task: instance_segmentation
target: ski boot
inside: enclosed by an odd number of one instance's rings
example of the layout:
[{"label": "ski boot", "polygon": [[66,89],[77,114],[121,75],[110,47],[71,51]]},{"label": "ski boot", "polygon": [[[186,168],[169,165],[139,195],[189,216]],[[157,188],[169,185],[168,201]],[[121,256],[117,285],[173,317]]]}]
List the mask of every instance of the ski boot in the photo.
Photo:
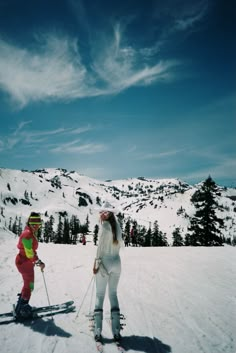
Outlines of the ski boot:
[{"label": "ski boot", "polygon": [[98,342],[102,341],[102,337],[101,334],[102,330],[103,314],[103,310],[101,309],[95,309],[94,312],[94,337],[96,342]]},{"label": "ski boot", "polygon": [[116,342],[120,341],[121,337],[120,332],[121,327],[120,326],[120,312],[119,308],[114,308],[112,309],[111,310],[111,321],[112,331],[114,339]]},{"label": "ski boot", "polygon": [[32,308],[29,304],[29,300],[23,299],[20,294],[17,295],[19,296],[17,304],[15,308],[15,314],[17,319],[25,319],[30,318],[33,316],[32,313]]}]

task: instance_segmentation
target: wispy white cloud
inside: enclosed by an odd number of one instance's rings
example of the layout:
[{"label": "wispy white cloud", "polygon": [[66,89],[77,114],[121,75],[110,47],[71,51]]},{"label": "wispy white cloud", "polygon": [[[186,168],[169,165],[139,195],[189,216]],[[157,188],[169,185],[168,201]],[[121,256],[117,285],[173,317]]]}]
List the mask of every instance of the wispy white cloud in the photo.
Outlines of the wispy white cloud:
[{"label": "wispy white cloud", "polygon": [[19,123],[17,129],[14,131],[13,135],[17,135],[24,127],[25,126],[32,123],[32,121],[23,121]]},{"label": "wispy white cloud", "polygon": [[84,132],[86,132],[92,130],[92,129],[91,125],[89,125],[87,126],[74,129],[73,128],[70,132],[70,134],[80,134]]},{"label": "wispy white cloud", "polygon": [[164,158],[172,156],[174,156],[183,152],[187,150],[182,148],[180,149],[175,149],[167,151],[154,153],[154,152],[143,154],[141,154],[136,158],[140,160],[144,160],[157,159]]},{"label": "wispy white cloud", "polygon": [[89,54],[85,55],[78,39],[57,33],[35,35],[34,40],[29,46],[23,47],[0,38],[0,89],[7,93],[17,108],[21,108],[32,102],[52,100],[62,100],[67,101],[87,97],[104,96],[118,93],[135,85],[152,85],[153,83],[174,80],[178,78],[176,73],[181,63],[172,58],[162,58],[162,48],[174,32],[186,33],[203,19],[207,11],[207,1],[201,1],[195,4],[184,2],[180,9],[166,5],[170,7],[166,30],[159,36],[157,41],[152,43],[149,47],[143,46],[129,38],[128,26],[124,27],[119,23],[113,24],[113,28],[110,32],[101,30],[99,37],[90,36],[90,27],[86,13],[86,8],[72,0],[70,4],[80,19],[79,23],[88,34],[89,39],[87,45]]},{"label": "wispy white cloud", "polygon": [[18,143],[20,139],[18,138],[20,137],[10,137],[6,139],[6,143],[7,149],[11,149],[15,147]]},{"label": "wispy white cloud", "polygon": [[181,15],[175,20],[175,26],[176,30],[185,31],[188,29],[193,28],[194,25],[204,19],[208,9],[208,5],[207,1],[200,1],[197,3],[190,3],[181,10],[183,10]]},{"label": "wispy white cloud", "polygon": [[107,149],[107,148],[108,147],[103,144],[89,143],[85,144],[81,143],[79,145],[75,145],[79,143],[79,141],[77,140],[69,143],[63,144],[58,145],[58,146],[51,149],[50,152],[53,153],[67,153],[72,154],[76,153],[85,154],[91,154],[103,152]]},{"label": "wispy white cloud", "polygon": [[153,15],[156,19],[156,23],[162,23],[157,28],[158,39],[156,43],[153,47],[149,48],[143,48],[144,52],[146,51],[147,55],[152,55],[157,53],[161,54],[162,50],[166,45],[170,47],[173,41],[175,46],[178,41],[183,41],[190,36],[193,32],[202,30],[206,24],[205,20],[209,10],[208,0],[201,0],[197,2],[185,1],[178,2],[178,6],[174,5],[172,0],[168,1],[165,1],[165,4],[162,6],[158,4],[155,11]]},{"label": "wispy white cloud", "polygon": [[93,69],[101,81],[106,84],[105,87],[104,92],[111,93],[116,93],[126,89],[129,87],[137,85],[149,85],[155,82],[170,79],[173,68],[181,64],[175,60],[161,60],[153,65],[148,64],[148,59],[156,50],[156,48],[135,49],[134,47],[128,46],[122,43],[122,32],[119,26],[114,26],[114,36],[110,43],[96,54],[96,60],[94,60]]},{"label": "wispy white cloud", "polygon": [[[80,141],[78,139],[64,144],[61,142],[62,136],[64,140],[65,139],[70,139],[72,135],[79,135],[84,133],[93,129],[91,125],[84,126],[75,128],[63,128],[65,127],[60,128],[44,130],[33,130],[29,128],[24,128],[28,125],[30,125],[31,121],[23,121],[19,123],[17,128],[11,133],[5,136],[2,136],[0,146],[0,151],[9,150],[7,151],[13,150],[17,146],[21,149],[30,148],[34,148],[34,151],[37,147],[37,146],[42,148],[42,142],[44,147],[47,146],[51,149],[52,141],[52,136],[54,139],[54,144],[56,143],[58,146],[51,150],[54,152],[66,151],[72,151],[74,147],[71,147]],[[91,147],[91,152],[96,149]],[[98,146],[96,150],[99,150]],[[86,150],[86,148],[83,149]]]},{"label": "wispy white cloud", "polygon": [[1,53],[0,60],[0,87],[10,95],[12,99],[22,106],[32,101],[37,101],[51,99],[71,99],[77,97],[83,97],[91,95],[96,95],[97,90],[91,85],[92,77],[88,75],[86,68],[81,62],[80,56],[74,39],[63,38],[59,38],[51,36],[44,36],[36,41],[34,50],[23,48],[19,48],[0,39],[0,49]]},{"label": "wispy white cloud", "polygon": [[52,148],[50,148],[50,152],[57,153],[59,153],[67,150],[74,146],[74,145],[79,143],[80,141],[81,140],[77,139],[76,140],[65,143],[63,143]]},{"label": "wispy white cloud", "polygon": [[34,101],[57,100],[69,100],[86,97],[114,94],[137,84],[142,85],[152,84],[154,81],[167,79],[170,72],[177,63],[173,60],[160,61],[152,65],[147,63],[146,60],[155,49],[149,48],[144,51],[135,49],[134,47],[122,44],[122,32],[119,26],[115,26],[113,36],[103,41],[99,44],[99,49],[91,51],[94,53],[91,64],[85,64],[82,59],[80,48],[76,39],[68,37],[64,37],[56,35],[47,35],[37,36],[34,43],[28,48],[22,48],[13,44],[0,39],[0,87],[3,91],[7,92],[10,97],[20,108]]}]

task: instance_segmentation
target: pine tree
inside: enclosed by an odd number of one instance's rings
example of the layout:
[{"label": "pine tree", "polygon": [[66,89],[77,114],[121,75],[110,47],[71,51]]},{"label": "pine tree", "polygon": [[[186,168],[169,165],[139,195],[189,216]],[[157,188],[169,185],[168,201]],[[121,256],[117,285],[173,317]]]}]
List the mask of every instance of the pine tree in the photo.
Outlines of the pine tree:
[{"label": "pine tree", "polygon": [[72,216],[69,223],[71,235],[71,240],[73,244],[76,244],[77,242],[77,238],[80,231],[80,222],[77,216],[73,215]]},{"label": "pine tree", "polygon": [[70,231],[69,222],[67,218],[65,216],[64,220],[64,224],[63,239],[63,244],[69,244],[71,243],[70,238]]},{"label": "pine tree", "polygon": [[167,237],[167,234],[162,232],[161,230],[159,234],[160,234],[160,246],[166,246],[170,245],[168,243]]},{"label": "pine tree", "polygon": [[18,224],[18,234],[19,236],[22,232],[22,230],[23,230],[21,217],[19,217]]},{"label": "pine tree", "polygon": [[53,226],[55,221],[53,216],[51,215],[49,218],[49,220],[45,222],[44,227],[44,235],[43,233],[44,242],[48,243],[49,242],[53,241],[54,239],[54,235]]},{"label": "pine tree", "polygon": [[97,244],[98,236],[99,228],[99,227],[96,223],[94,230],[94,234],[93,239],[95,247]]},{"label": "pine tree", "polygon": [[11,232],[12,230],[12,217],[10,217],[9,220],[9,224],[8,228]]},{"label": "pine tree", "polygon": [[173,242],[172,246],[182,246],[184,245],[184,241],[182,235],[181,237],[180,229],[178,226],[173,232],[172,234],[173,238]]},{"label": "pine tree", "polygon": [[59,219],[57,227],[57,229],[54,240],[53,239],[54,243],[56,243],[61,244],[63,239],[64,227],[62,220],[61,214],[60,216],[59,214]]},{"label": "pine tree", "polygon": [[15,234],[19,235],[18,230],[18,218],[16,215],[14,222],[12,226],[12,232]]},{"label": "pine tree", "polygon": [[90,232],[89,231],[89,226],[90,222],[89,219],[89,215],[87,215],[86,218],[86,225],[87,229],[86,233]]},{"label": "pine tree", "polygon": [[159,226],[157,221],[155,221],[153,226],[152,241],[152,246],[157,247],[155,246],[160,246],[160,233]]},{"label": "pine tree", "polygon": [[101,206],[101,200],[99,196],[97,196],[96,199],[96,204],[100,206]]},{"label": "pine tree", "polygon": [[146,246],[144,245],[145,243],[145,238],[147,231],[147,230],[145,226],[138,226],[138,245],[141,246]]},{"label": "pine tree", "polygon": [[220,195],[219,189],[215,183],[210,176],[203,182],[203,183],[200,189],[195,192],[192,197],[191,200],[194,205],[196,209],[196,213],[190,220],[190,225],[188,229],[189,232],[187,237],[191,245],[196,246],[196,245],[207,246],[222,245],[223,240],[220,228],[223,228],[224,223],[222,219],[218,218],[216,214],[216,211],[219,206],[215,198]]},{"label": "pine tree", "polygon": [[138,233],[137,228],[138,224],[137,226],[137,221],[133,221],[132,230],[131,229],[132,233],[132,236],[131,241],[132,239],[132,244],[133,246],[137,246],[138,242]]},{"label": "pine tree", "polygon": [[130,233],[131,227],[130,220],[129,218],[125,224],[124,235],[124,240],[127,247],[130,243]]},{"label": "pine tree", "polygon": [[152,236],[151,228],[149,228],[145,235],[144,246],[149,247],[151,246]]}]

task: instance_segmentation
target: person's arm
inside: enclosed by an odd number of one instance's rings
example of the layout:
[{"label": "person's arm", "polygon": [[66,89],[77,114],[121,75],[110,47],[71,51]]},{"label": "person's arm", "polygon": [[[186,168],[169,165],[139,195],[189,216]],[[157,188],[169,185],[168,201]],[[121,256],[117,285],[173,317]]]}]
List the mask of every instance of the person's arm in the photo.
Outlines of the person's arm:
[{"label": "person's arm", "polygon": [[27,258],[38,266],[40,267],[40,268],[42,272],[45,267],[45,265],[38,257],[36,250],[33,249],[33,239],[34,238],[26,236],[22,238],[22,244],[24,248],[25,254]]},{"label": "person's arm", "polygon": [[36,262],[38,260],[38,256],[36,251],[33,248],[33,239],[31,237],[29,238],[26,236],[22,238],[22,243],[26,257],[33,262]]},{"label": "person's arm", "polygon": [[99,231],[98,240],[99,238],[98,245],[96,255],[96,257],[94,261],[93,269],[93,273],[96,274],[99,270],[99,266],[101,261],[100,257],[101,249],[101,245],[102,229],[102,225]]}]

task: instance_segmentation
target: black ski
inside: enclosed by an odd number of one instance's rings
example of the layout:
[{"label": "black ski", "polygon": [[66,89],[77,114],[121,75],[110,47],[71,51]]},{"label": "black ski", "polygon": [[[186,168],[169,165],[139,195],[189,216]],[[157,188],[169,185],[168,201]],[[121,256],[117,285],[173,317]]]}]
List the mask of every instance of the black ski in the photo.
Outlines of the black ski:
[{"label": "black ski", "polygon": [[[73,305],[74,303],[74,301],[68,301],[60,304],[50,305],[38,307],[32,308],[32,312],[35,313],[51,311],[63,309],[67,308]],[[14,312],[6,312],[8,313],[4,313],[0,314],[0,318],[11,317],[12,317],[13,313]]]},{"label": "black ski", "polygon": [[6,319],[8,320],[0,321],[0,325],[8,324],[12,323],[16,323],[33,322],[38,319],[42,319],[41,318],[54,316],[60,314],[72,312],[74,311],[76,307],[72,305],[70,305],[67,307],[57,309],[54,311],[49,311],[48,313],[48,310],[42,311],[33,311],[33,316],[29,318],[21,318],[19,319],[14,317],[12,312],[11,314],[11,318]]},{"label": "black ski", "polygon": [[74,301],[68,301],[60,304],[50,305],[46,306],[38,307],[32,309],[33,313],[40,313],[50,311],[54,311],[69,308],[74,305]]}]

